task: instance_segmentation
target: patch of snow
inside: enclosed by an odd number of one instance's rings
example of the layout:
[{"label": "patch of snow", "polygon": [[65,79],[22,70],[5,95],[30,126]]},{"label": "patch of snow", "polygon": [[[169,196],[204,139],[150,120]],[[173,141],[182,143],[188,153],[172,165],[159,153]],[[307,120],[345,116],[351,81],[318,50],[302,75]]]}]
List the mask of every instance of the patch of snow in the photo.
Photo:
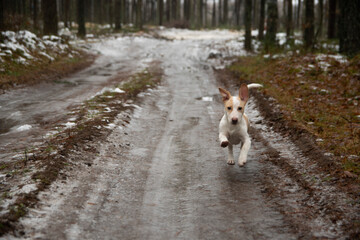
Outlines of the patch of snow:
[{"label": "patch of snow", "polygon": [[25,185],[21,188],[21,192],[27,194],[33,191],[37,190],[37,185],[35,184],[28,184],[26,185]]},{"label": "patch of snow", "polygon": [[65,124],[65,128],[71,128],[75,126],[77,124],[73,122],[68,122],[66,123]]},{"label": "patch of snow", "polygon": [[23,125],[17,128],[16,131],[21,132],[19,131],[24,131],[28,130],[32,128],[32,126],[28,124],[24,124],[26,125]]},{"label": "patch of snow", "polygon": [[43,52],[39,52],[40,55],[47,57],[50,61],[54,61],[55,59],[47,54],[48,53]]}]

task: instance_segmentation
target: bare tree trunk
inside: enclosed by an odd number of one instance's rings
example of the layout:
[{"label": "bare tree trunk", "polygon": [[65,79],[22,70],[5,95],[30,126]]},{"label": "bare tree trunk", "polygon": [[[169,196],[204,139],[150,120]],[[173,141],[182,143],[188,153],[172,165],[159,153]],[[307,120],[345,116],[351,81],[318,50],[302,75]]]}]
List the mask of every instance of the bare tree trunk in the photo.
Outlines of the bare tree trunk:
[{"label": "bare tree trunk", "polygon": [[321,38],[322,36],[323,20],[323,8],[324,10],[323,4],[323,0],[318,0],[318,14],[319,18],[318,23],[318,27],[317,31],[315,35],[315,39]]},{"label": "bare tree trunk", "polygon": [[223,0],[223,24],[226,25],[228,24],[228,0]]},{"label": "bare tree trunk", "polygon": [[[70,11],[69,13],[70,9],[70,0],[65,0],[64,5],[64,26],[68,28],[69,28],[69,15]],[[37,0],[35,0],[36,3]]]},{"label": "bare tree trunk", "polygon": [[287,23],[286,25],[287,41],[289,41],[291,36],[292,36],[293,25],[292,16],[292,0],[286,0],[288,1],[287,4]]},{"label": "bare tree trunk", "polygon": [[158,5],[159,11],[158,9],[159,15],[158,17],[159,21],[159,25],[162,26],[163,24],[164,7],[164,0],[158,0]]},{"label": "bare tree trunk", "polygon": [[142,1],[144,0],[137,0],[136,5],[136,27],[141,30],[142,30],[143,26],[143,17],[142,12],[143,14],[142,8],[142,4],[143,6]]},{"label": "bare tree trunk", "polygon": [[213,0],[212,16],[212,27],[215,27],[216,25],[216,7],[215,0]]},{"label": "bare tree trunk", "polygon": [[222,17],[222,0],[219,0],[218,7],[218,15],[219,21],[218,19],[219,25],[221,25],[223,24]]},{"label": "bare tree trunk", "polygon": [[336,37],[336,5],[337,1],[335,0],[329,0],[329,4],[328,21],[328,39],[332,39]]},{"label": "bare tree trunk", "polygon": [[267,29],[265,37],[265,44],[267,48],[270,46],[271,46],[275,45],[276,41],[277,25],[278,19],[278,15],[277,0],[267,0]]},{"label": "bare tree trunk", "polygon": [[115,0],[115,30],[121,30],[121,12],[122,14],[121,0]]},{"label": "bare tree trunk", "polygon": [[252,16],[251,12],[252,8],[252,0],[245,0],[245,9],[244,14],[245,32],[245,37],[244,46],[245,50],[250,51],[252,50],[251,41],[251,25],[252,21],[251,20]]},{"label": "bare tree trunk", "polygon": [[252,12],[253,10],[252,14],[253,12],[252,19],[252,26],[257,26],[257,0],[253,0],[253,8]]},{"label": "bare tree trunk", "polygon": [[339,28],[338,26],[339,33],[340,53],[343,53],[353,57],[359,53],[360,53],[360,13],[359,15],[360,9],[360,1],[356,0],[348,0],[346,1],[339,1],[340,14],[339,19]]},{"label": "bare tree trunk", "polygon": [[260,41],[264,39],[264,30],[265,14],[265,6],[266,0],[261,0],[260,7],[260,12],[259,27],[259,31],[258,38]]},{"label": "bare tree trunk", "polygon": [[314,42],[314,0],[305,0],[305,15],[304,34],[304,46],[307,48],[312,47]]},{"label": "bare tree trunk", "polygon": [[43,21],[44,25],[43,32],[44,35],[48,35],[52,34],[53,35],[57,35],[58,29],[57,7],[56,1],[48,0],[44,0],[42,1],[43,17]]},{"label": "bare tree trunk", "polygon": [[200,29],[203,25],[203,0],[198,0],[198,26]]},{"label": "bare tree trunk", "polygon": [[38,0],[33,0],[33,26],[35,30],[38,30]]},{"label": "bare tree trunk", "polygon": [[0,0],[0,31],[1,31],[5,30],[4,19],[4,0]]},{"label": "bare tree trunk", "polygon": [[170,22],[170,1],[172,0],[166,0],[166,14],[165,12],[166,16],[166,21],[169,22]]},{"label": "bare tree trunk", "polygon": [[77,0],[77,11],[78,29],[78,36],[83,37],[86,35],[85,20],[85,0]]},{"label": "bare tree trunk", "polygon": [[296,25],[297,23],[297,29],[301,29],[301,25],[300,27],[301,21],[300,21],[301,19],[301,9],[302,3],[301,5],[302,1],[300,0],[298,0],[297,16]]}]

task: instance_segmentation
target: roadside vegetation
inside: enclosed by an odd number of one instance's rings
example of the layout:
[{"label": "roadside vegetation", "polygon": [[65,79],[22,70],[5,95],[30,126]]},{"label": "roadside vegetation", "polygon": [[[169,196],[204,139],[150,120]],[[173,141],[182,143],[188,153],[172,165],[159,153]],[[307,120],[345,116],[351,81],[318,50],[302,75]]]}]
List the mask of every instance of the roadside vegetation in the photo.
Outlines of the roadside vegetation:
[{"label": "roadside vegetation", "polygon": [[358,178],[360,174],[360,113],[359,109],[360,95],[360,62],[359,55],[349,60],[342,55],[304,52],[288,51],[288,54],[281,54],[279,48],[275,53],[244,57],[240,58],[227,69],[236,75],[240,82],[246,81],[264,84],[264,94],[275,99],[279,105],[284,118],[288,121],[294,123],[300,128],[310,132],[316,139],[316,143],[329,157],[333,157],[342,164],[343,169],[348,177]]}]

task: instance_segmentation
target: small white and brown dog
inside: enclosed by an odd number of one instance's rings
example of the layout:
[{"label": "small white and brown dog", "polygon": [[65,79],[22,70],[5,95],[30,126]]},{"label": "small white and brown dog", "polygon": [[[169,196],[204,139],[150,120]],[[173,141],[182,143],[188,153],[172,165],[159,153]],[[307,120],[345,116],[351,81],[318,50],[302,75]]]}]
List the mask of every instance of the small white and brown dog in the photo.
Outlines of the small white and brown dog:
[{"label": "small white and brown dog", "polygon": [[248,134],[248,130],[250,126],[248,118],[244,112],[246,104],[249,98],[249,89],[262,87],[263,86],[260,84],[253,83],[248,85],[242,84],[239,90],[239,96],[232,96],[229,91],[222,88],[219,88],[220,93],[225,107],[225,113],[222,118],[219,125],[219,137],[222,148],[228,147],[228,157],[227,164],[231,165],[235,164],[233,153],[233,145],[241,144],[241,148],[240,155],[238,161],[239,166],[243,166],[247,160],[247,155],[251,145],[251,141]]}]

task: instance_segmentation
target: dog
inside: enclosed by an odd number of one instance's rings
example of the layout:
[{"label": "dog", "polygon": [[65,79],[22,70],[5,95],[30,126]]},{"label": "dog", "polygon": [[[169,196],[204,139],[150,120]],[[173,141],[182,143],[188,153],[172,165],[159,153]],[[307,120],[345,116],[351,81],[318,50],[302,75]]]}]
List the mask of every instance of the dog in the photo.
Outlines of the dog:
[{"label": "dog", "polygon": [[233,145],[241,144],[241,150],[238,161],[238,166],[244,166],[247,160],[247,155],[251,145],[251,141],[248,134],[248,130],[250,126],[249,120],[247,116],[244,112],[246,104],[249,98],[249,89],[254,88],[258,88],[263,87],[261,84],[253,83],[248,85],[242,84],[239,90],[239,96],[232,96],[229,91],[222,88],[218,88],[220,93],[225,107],[225,113],[222,118],[219,125],[219,137],[220,143],[222,148],[228,147],[228,157],[227,164],[231,165],[235,164],[233,153]]}]

